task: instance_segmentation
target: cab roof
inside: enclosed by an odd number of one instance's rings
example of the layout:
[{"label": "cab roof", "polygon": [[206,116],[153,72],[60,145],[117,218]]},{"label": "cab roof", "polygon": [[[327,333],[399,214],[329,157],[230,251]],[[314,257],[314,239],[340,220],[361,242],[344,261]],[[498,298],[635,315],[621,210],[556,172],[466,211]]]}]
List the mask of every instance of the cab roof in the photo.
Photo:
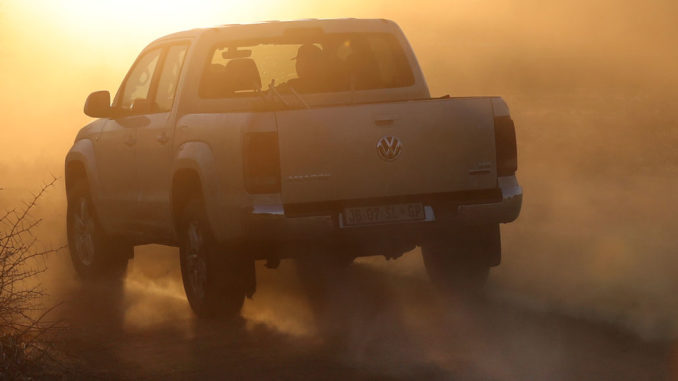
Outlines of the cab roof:
[{"label": "cab roof", "polygon": [[395,22],[385,19],[368,19],[342,18],[340,19],[305,19],[286,21],[271,20],[257,23],[241,24],[228,24],[207,28],[198,28],[174,33],[158,38],[155,42],[178,39],[191,39],[196,38],[209,31],[220,31],[237,30],[241,31],[245,29],[252,31],[253,30],[260,29],[263,33],[292,28],[321,28],[326,31],[331,32],[345,32],[361,30],[368,30],[374,32],[385,32],[392,31],[394,27],[398,28]]}]

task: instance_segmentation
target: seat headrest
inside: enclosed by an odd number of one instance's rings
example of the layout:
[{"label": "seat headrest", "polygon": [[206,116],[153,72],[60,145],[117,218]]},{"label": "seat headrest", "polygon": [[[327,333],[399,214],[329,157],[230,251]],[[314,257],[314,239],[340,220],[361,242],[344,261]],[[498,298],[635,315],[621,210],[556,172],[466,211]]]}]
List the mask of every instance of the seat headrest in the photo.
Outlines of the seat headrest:
[{"label": "seat headrest", "polygon": [[225,72],[225,66],[220,64],[209,64],[201,80],[200,91],[200,96],[208,98],[218,98],[224,96],[222,87],[223,79]]},{"label": "seat headrest", "polygon": [[228,92],[233,92],[247,90],[255,91],[261,89],[261,79],[260,74],[255,62],[250,58],[242,58],[238,59],[233,59],[228,62],[225,68],[222,84]]}]

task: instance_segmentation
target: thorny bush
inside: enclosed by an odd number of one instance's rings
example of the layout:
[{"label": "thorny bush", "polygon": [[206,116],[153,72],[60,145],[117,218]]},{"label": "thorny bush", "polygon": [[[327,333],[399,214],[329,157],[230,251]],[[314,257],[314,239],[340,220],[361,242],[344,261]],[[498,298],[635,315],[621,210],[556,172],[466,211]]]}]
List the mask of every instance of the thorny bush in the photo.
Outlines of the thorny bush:
[{"label": "thorny bush", "polygon": [[0,215],[0,379],[28,379],[39,374],[39,370],[50,356],[46,339],[57,323],[47,321],[46,316],[54,307],[45,309],[42,303],[44,293],[37,277],[46,270],[46,256],[59,250],[39,248],[39,240],[34,234],[41,220],[32,215],[38,202],[49,188],[53,187],[58,179],[54,178],[46,184],[30,200],[18,208],[9,210]]}]

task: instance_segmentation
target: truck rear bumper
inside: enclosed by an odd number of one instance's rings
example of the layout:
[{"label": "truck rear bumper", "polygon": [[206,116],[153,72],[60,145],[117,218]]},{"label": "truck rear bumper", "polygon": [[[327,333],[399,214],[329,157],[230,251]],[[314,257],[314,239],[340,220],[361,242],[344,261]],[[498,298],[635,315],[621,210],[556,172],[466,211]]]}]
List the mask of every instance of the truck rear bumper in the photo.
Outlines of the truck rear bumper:
[{"label": "truck rear bumper", "polygon": [[518,183],[516,176],[498,177],[498,184],[502,194],[502,200],[496,203],[465,205],[458,206],[457,211],[457,217],[460,222],[470,224],[481,224],[493,222],[500,223],[506,223],[514,221],[519,215],[522,205],[522,189]]},{"label": "truck rear bumper", "polygon": [[304,240],[326,240],[342,236],[367,237],[371,234],[421,236],[427,232],[450,228],[454,226],[479,225],[510,222],[516,219],[520,213],[522,202],[522,190],[515,176],[508,176],[497,179],[502,199],[496,202],[469,204],[461,204],[453,202],[436,205],[426,205],[433,210],[433,217],[421,222],[388,224],[384,225],[342,228],[337,214],[296,217],[286,216],[282,206],[274,195],[270,195],[256,199],[253,206],[244,211],[246,235],[255,240],[295,241]]}]

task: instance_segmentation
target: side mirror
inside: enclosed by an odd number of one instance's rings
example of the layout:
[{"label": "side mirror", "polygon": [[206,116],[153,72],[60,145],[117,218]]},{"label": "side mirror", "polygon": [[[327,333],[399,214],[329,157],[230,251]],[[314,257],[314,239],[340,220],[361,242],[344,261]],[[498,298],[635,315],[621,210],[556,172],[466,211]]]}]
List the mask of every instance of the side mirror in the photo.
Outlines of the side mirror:
[{"label": "side mirror", "polygon": [[89,116],[95,118],[99,118],[108,117],[112,115],[112,109],[110,103],[110,93],[107,91],[97,91],[90,94],[87,98],[84,108],[84,113]]}]

